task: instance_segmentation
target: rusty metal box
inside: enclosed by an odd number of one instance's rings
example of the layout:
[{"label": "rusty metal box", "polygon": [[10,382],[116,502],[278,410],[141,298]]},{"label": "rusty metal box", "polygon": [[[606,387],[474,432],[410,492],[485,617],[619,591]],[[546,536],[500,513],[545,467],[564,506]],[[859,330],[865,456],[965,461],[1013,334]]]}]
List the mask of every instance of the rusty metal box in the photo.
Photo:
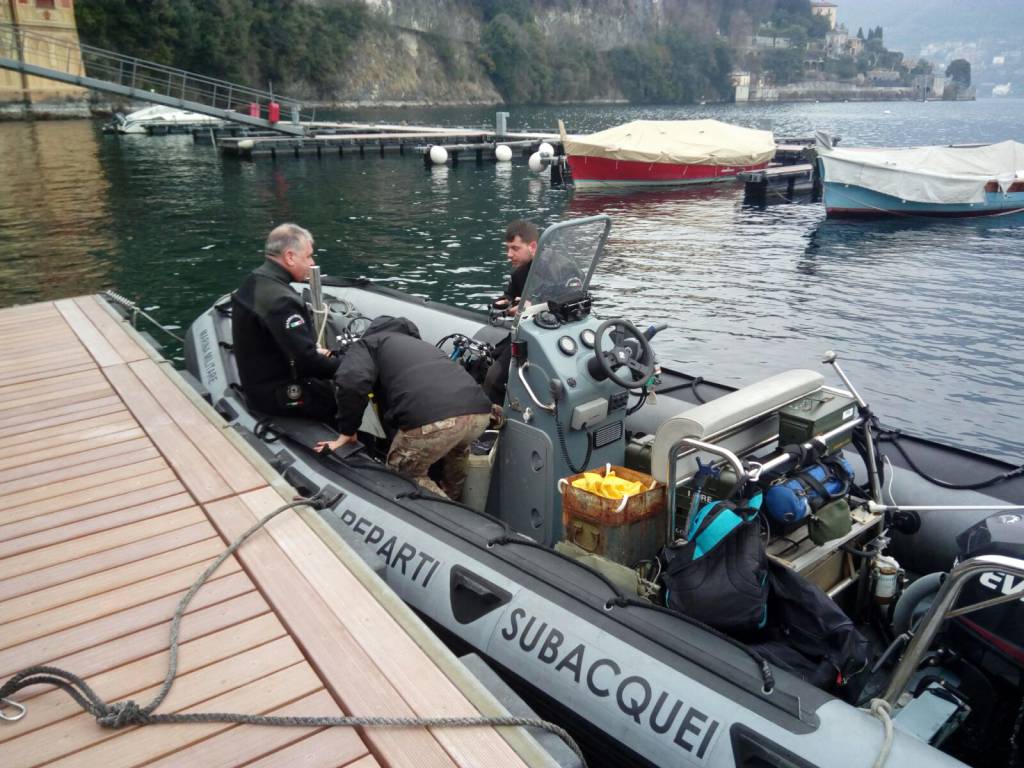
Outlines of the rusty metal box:
[{"label": "rusty metal box", "polygon": [[[649,474],[613,465],[611,469],[617,477],[642,483],[648,490],[627,498],[624,504],[622,500],[605,498],[572,486],[573,481],[582,477],[582,473],[570,476],[559,483],[562,490],[562,517],[565,540],[589,552],[630,567],[641,561],[652,558],[666,542],[666,498],[664,485],[653,480]],[[603,476],[607,468],[590,470]]]}]

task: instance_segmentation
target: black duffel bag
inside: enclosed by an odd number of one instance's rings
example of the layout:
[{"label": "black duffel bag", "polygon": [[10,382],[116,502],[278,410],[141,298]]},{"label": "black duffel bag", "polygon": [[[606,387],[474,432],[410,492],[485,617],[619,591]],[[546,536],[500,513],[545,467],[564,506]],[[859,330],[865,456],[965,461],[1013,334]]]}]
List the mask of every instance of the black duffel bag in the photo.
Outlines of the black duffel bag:
[{"label": "black duffel bag", "polygon": [[686,539],[665,547],[662,553],[665,569],[662,576],[667,606],[719,630],[735,634],[751,632],[764,626],[767,618],[768,566],[759,517],[763,495],[759,492],[741,504],[721,500],[709,502],[700,509],[691,521]]},{"label": "black duffel bag", "polygon": [[818,687],[839,692],[848,700],[855,700],[867,677],[863,672],[869,663],[870,643],[856,628],[853,622],[831,598],[815,585],[782,563],[770,562],[769,582],[771,587],[769,602],[770,620],[759,641],[748,646],[773,662]]}]

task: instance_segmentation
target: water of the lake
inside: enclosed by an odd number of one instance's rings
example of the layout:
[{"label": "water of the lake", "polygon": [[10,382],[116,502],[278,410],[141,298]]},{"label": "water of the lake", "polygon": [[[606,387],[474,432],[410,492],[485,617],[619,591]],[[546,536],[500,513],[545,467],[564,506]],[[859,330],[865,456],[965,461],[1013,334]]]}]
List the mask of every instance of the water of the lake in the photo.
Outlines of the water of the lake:
[{"label": "water of the lake", "polygon": [[[590,195],[553,188],[518,159],[512,166],[470,162],[428,169],[414,156],[314,157],[239,162],[185,137],[103,136],[96,121],[0,123],[0,307],[111,289],[137,300],[166,324],[184,326],[260,261],[263,237],[273,224],[290,219],[312,229],[325,273],[368,276],[443,301],[481,308],[499,291],[507,273],[501,233],[507,220],[523,217],[544,225],[569,217],[606,212],[614,221],[606,260],[595,281],[599,314],[672,325],[657,338],[661,361],[705,378],[739,384],[791,367],[817,367],[824,350],[836,349],[855,383],[887,423],[1018,462],[1024,460],[1024,215],[983,220],[838,223],[826,220],[819,204],[779,204],[762,210],[742,205],[742,185]],[[613,106],[516,109],[509,120],[510,130],[552,130],[560,116],[571,132],[590,132],[635,118],[713,117],[791,137],[823,129],[841,136],[844,145],[886,146],[1024,140],[1024,99],[971,102],[840,104],[648,108]],[[493,125],[493,108],[317,113],[318,118],[482,127]],[[170,345],[166,353],[180,359],[180,348]]]}]

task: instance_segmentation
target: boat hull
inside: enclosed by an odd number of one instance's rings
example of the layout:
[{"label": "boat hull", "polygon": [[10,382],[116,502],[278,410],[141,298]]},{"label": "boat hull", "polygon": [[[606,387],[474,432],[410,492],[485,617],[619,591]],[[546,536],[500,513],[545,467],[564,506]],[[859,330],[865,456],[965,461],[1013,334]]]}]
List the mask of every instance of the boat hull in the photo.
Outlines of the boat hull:
[{"label": "boat hull", "polygon": [[767,167],[767,163],[752,165],[720,165],[698,164],[655,163],[618,160],[598,157],[569,155],[567,159],[574,183],[577,187],[588,186],[670,185],[701,184],[735,180],[738,173],[749,170],[757,170]]},{"label": "boat hull", "polygon": [[1024,212],[1024,190],[1007,192],[986,192],[984,202],[972,203],[942,204],[907,201],[860,186],[824,181],[823,196],[827,217],[832,218],[872,218],[892,216],[951,217],[962,218],[1006,215]]},{"label": "boat hull", "polygon": [[[327,503],[318,516],[332,533],[352,547],[400,597],[441,630],[549,702],[570,710],[574,719],[615,747],[618,764],[730,767],[739,764],[737,755],[765,749],[770,755],[796,755],[815,765],[860,766],[880,748],[882,729],[869,715],[777,668],[775,691],[766,694],[757,667],[742,650],[669,612],[632,602],[618,603],[608,581],[582,565],[512,533],[498,518],[409,493],[410,482],[359,456],[319,456],[309,446],[334,435],[323,425],[308,423],[289,426],[277,418],[272,446],[259,436],[257,416],[247,412],[231,382],[238,380],[230,347],[230,317],[212,308],[193,324],[185,341],[186,363],[199,388],[252,447],[305,496],[322,493]],[[374,286],[324,287],[328,305],[360,307],[360,313],[405,315],[416,323],[424,337],[432,340],[454,330],[479,338],[492,330],[479,315]],[[664,370],[666,395],[651,407],[674,411],[729,390],[709,383],[687,387],[681,375]],[[890,763],[944,768],[960,763],[897,730]],[[906,489],[910,478],[901,475],[895,486]],[[961,519],[957,531],[971,522]]]}]

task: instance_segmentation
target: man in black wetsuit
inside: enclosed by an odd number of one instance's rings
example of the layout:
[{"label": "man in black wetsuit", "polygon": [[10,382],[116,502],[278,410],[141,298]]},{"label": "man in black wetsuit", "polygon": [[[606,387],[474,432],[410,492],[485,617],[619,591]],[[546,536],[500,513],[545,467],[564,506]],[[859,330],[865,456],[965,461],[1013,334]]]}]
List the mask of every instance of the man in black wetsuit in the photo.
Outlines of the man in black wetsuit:
[{"label": "man in black wetsuit", "polygon": [[234,350],[243,392],[249,408],[268,414],[309,417],[333,423],[336,407],[331,381],[340,361],[318,346],[311,316],[301,297],[291,286],[291,282],[305,282],[313,265],[313,238],[306,229],[286,222],[271,230],[266,242],[264,263],[247,276],[240,287],[232,295],[232,329]]},{"label": "man in black wetsuit", "polygon": [[[518,220],[509,224],[505,232],[506,255],[514,270],[502,296],[493,303],[495,308],[504,310],[507,314],[516,315],[537,248],[539,236],[538,228],[530,221]],[[510,337],[496,344],[494,361],[489,368],[482,386],[493,404],[501,406],[504,400],[511,359]]]},{"label": "man in black wetsuit", "polygon": [[[465,482],[470,444],[487,428],[490,417],[490,402],[470,374],[434,346],[422,340],[415,325],[407,319],[383,316],[376,318],[361,338],[347,347],[335,376],[340,436],[336,440],[317,443],[316,450],[335,450],[357,439],[356,434],[371,392],[377,405],[386,431],[393,438],[388,452],[387,465],[415,479],[421,486],[439,495],[459,500]],[[440,487],[427,475],[431,465],[438,461],[442,463]]]}]

